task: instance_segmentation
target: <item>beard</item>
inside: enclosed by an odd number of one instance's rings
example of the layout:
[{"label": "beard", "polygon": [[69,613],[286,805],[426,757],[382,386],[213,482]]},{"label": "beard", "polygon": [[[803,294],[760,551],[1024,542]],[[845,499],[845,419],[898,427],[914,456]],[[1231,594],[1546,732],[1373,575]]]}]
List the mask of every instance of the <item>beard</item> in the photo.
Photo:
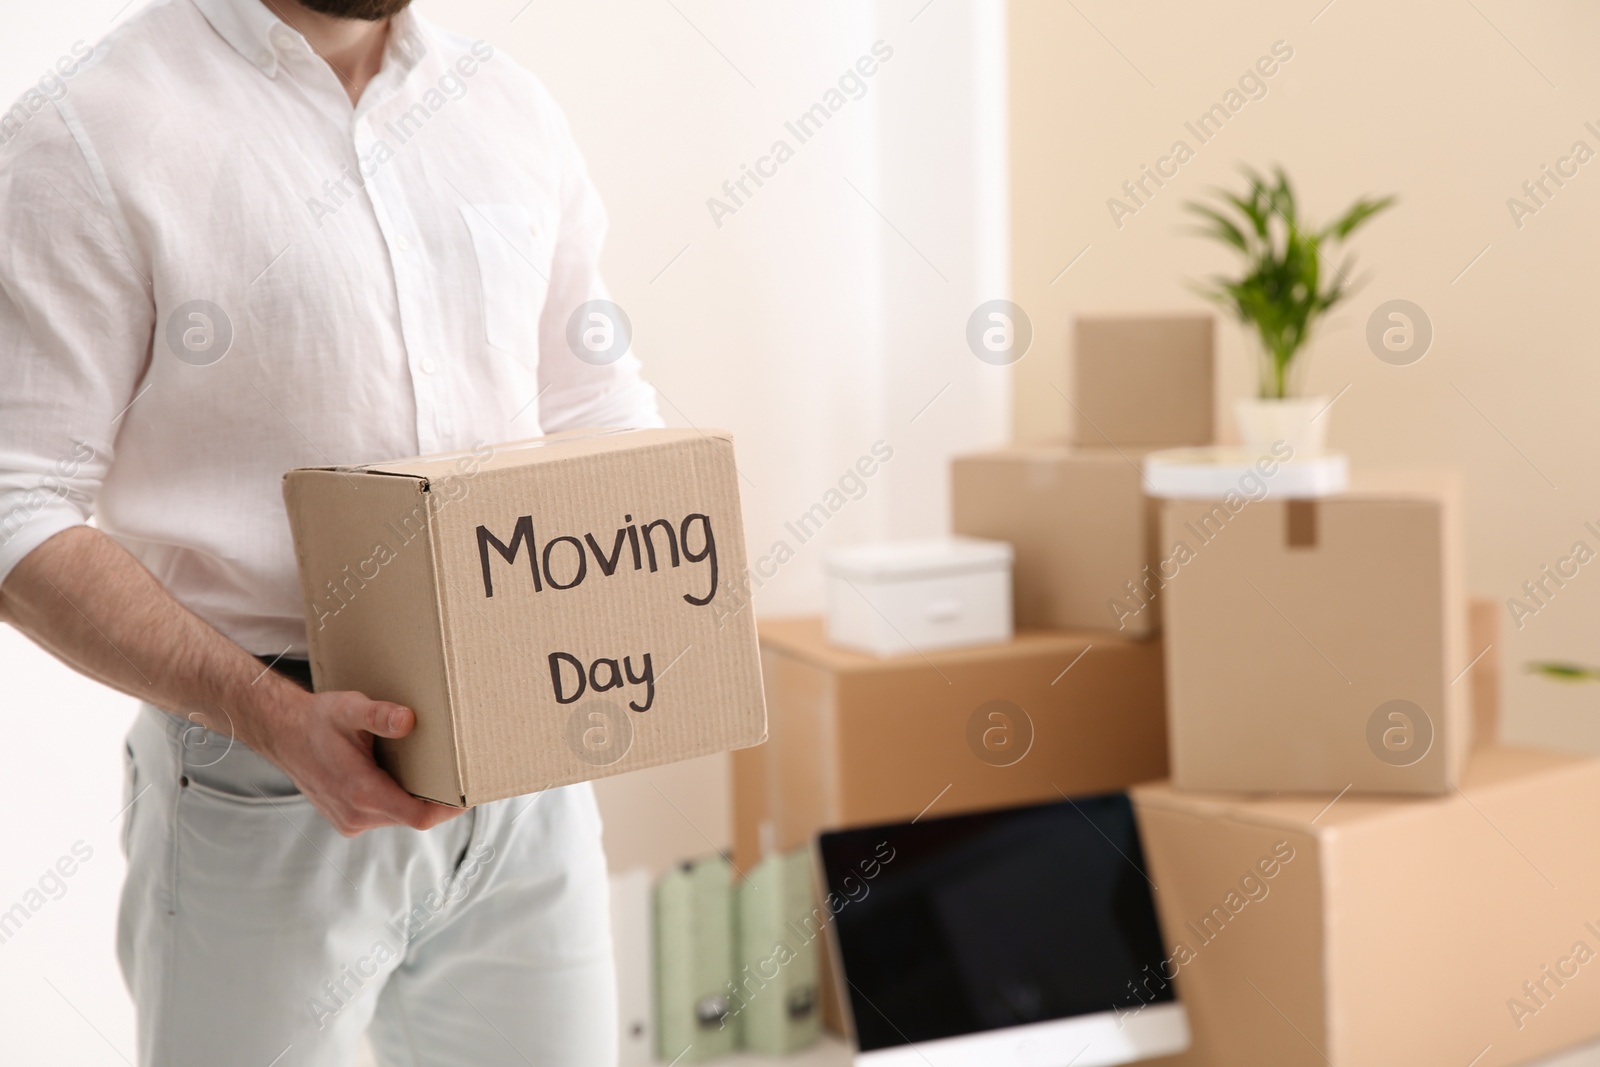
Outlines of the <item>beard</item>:
[{"label": "beard", "polygon": [[338,18],[376,22],[390,18],[408,7],[411,0],[297,0],[301,5],[314,12]]}]

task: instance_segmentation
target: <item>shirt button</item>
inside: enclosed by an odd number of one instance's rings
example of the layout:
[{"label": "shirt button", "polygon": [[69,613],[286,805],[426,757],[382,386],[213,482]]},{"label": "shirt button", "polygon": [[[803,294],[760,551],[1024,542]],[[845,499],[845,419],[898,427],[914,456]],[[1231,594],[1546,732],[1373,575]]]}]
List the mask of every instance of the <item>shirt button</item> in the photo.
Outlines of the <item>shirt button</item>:
[{"label": "shirt button", "polygon": [[420,368],[424,374],[432,375],[436,371],[437,367],[436,362],[430,357],[425,357],[420,364]]},{"label": "shirt button", "polygon": [[400,252],[408,252],[411,246],[411,242],[405,234],[401,234],[396,237],[395,245]]},{"label": "shirt button", "polygon": [[274,58],[272,52],[264,50],[258,55],[257,60],[259,66],[266,68],[272,66]]}]

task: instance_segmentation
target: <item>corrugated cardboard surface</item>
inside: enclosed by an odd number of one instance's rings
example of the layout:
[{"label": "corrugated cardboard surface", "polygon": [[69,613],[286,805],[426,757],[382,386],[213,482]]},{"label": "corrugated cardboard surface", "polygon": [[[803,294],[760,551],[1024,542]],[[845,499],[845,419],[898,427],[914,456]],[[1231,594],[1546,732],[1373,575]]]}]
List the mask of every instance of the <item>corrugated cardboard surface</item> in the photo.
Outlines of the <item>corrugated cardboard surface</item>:
[{"label": "corrugated cardboard surface", "polygon": [[[1223,503],[1167,500],[1163,512],[1162,553],[1171,559],[1180,541],[1191,553],[1163,590],[1174,782],[1186,788],[1259,791],[1306,790],[1440,793],[1456,781],[1470,740],[1469,681],[1452,685],[1467,665],[1457,480],[1448,471],[1371,479],[1337,496],[1309,502],[1267,499],[1230,511]],[[1375,711],[1391,700],[1408,700],[1423,710],[1432,724],[1433,742],[1426,755],[1405,767],[1383,761],[1368,743],[1368,727]],[[1290,544],[1309,521],[1315,544]]]},{"label": "corrugated cardboard surface", "polygon": [[1080,316],[1076,322],[1073,358],[1076,406],[1068,423],[1074,426],[1073,441],[1084,446],[1128,445],[1158,448],[1212,444],[1214,440],[1214,319],[1209,315],[1176,314],[1172,315]]},{"label": "corrugated cardboard surface", "polygon": [[443,498],[427,491],[418,480],[363,472],[310,470],[293,472],[285,481],[285,499],[296,546],[303,599],[306,603],[310,661],[319,691],[353,690],[413,708],[418,715],[414,732],[402,742],[378,740],[379,761],[414,793],[459,803],[459,773],[444,668],[444,652],[434,593],[436,582],[428,531],[432,513]]},{"label": "corrugated cardboard surface", "polygon": [[1443,798],[1344,798],[1260,799],[1181,792],[1164,783],[1135,789],[1141,832],[1166,939],[1174,942],[1238,886],[1257,859],[1283,840],[1297,852],[1262,897],[1241,907],[1209,944],[1189,933],[1194,958],[1177,969],[1178,994],[1189,1010],[1196,1043],[1186,1055],[1156,1062],[1187,1067],[1465,1067],[1496,1067],[1525,1061],[1600,1035],[1600,961],[1584,965],[1519,1024],[1507,1003],[1515,997],[1534,1007],[1522,985],[1571,954],[1578,941],[1599,953],[1600,886],[1600,761],[1566,754],[1497,747],[1476,751],[1460,789]]},{"label": "corrugated cardboard surface", "polygon": [[[821,829],[912,819],[925,810],[942,815],[1056,799],[1063,795],[1108,791],[1164,775],[1166,759],[1160,644],[1079,632],[1024,632],[1005,645],[879,659],[826,646],[819,618],[763,621],[761,628],[772,730],[763,774],[743,778],[744,760],[735,766],[735,808],[766,806],[779,849],[799,847]],[[1009,767],[981,759],[969,740],[972,718],[981,706],[999,699],[1024,710],[1032,731],[1031,747]]]},{"label": "corrugated cardboard surface", "polygon": [[[448,803],[477,803],[758,743],[766,734],[758,652],[751,612],[720,613],[720,598],[734,594],[746,567],[733,445],[725,433],[688,430],[584,432],[497,447],[461,476],[462,455],[430,457],[317,476],[462,491],[430,511],[425,551],[406,549],[399,558],[431,556],[432,590],[387,581],[390,563],[377,582],[392,598],[366,611],[341,647],[321,647],[313,630],[313,664],[352,688],[389,700],[401,676],[433,676],[434,691],[409,702],[429,729],[395,744],[397,779],[411,791]],[[335,508],[340,498],[329,497],[315,519],[297,519],[301,538],[367,545],[381,523],[364,508]],[[451,792],[406,776],[409,747],[438,752],[436,724],[451,721],[460,780]],[[432,626],[443,634],[443,677],[437,655],[407,663],[392,652],[367,652],[418,626]],[[568,655],[585,667],[585,692],[577,701],[558,702],[552,677],[552,655]],[[711,567],[703,536],[708,525],[715,543],[716,596],[703,606],[685,600],[712,597]],[[654,697],[626,677],[643,678],[646,654],[654,675]],[[516,555],[513,563],[477,533],[481,526]],[[577,691],[575,668],[559,660],[568,697]],[[520,519],[529,518],[535,547],[515,540]],[[590,679],[606,686],[620,674],[623,685],[597,693],[587,689]],[[585,740],[597,737],[608,743],[598,759]]]},{"label": "corrugated cardboard surface", "polygon": [[[952,528],[955,533],[1010,542],[1014,548],[1013,601],[1018,628],[1104,629],[1141,637],[1159,629],[1160,596],[1145,606],[1125,587],[1130,581],[1142,594],[1147,566],[1155,563],[1159,507],[1141,493],[1143,449],[1080,448],[1051,443],[1015,446],[956,458],[952,465]],[[1122,613],[1113,608],[1112,601],[1125,605]]]}]

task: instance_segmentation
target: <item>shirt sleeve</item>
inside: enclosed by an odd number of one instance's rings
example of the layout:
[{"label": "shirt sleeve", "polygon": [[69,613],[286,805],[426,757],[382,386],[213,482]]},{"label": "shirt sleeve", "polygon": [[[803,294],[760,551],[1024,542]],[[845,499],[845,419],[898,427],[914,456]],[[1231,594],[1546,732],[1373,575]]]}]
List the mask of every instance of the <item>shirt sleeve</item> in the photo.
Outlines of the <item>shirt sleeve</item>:
[{"label": "shirt sleeve", "polygon": [[0,540],[0,582],[31,551],[58,531],[87,522],[112,457],[117,427],[146,368],[154,317],[146,268],[138,266],[95,181],[89,159],[55,106],[40,110],[0,148],[0,282]]},{"label": "shirt sleeve", "polygon": [[540,418],[545,433],[588,427],[660,427],[663,423],[658,410],[655,391],[643,377],[640,362],[632,351],[632,330],[625,311],[613,304],[599,272],[598,262],[606,228],[606,214],[563,115],[556,118],[564,148],[562,218],[552,261],[548,294],[540,323]]}]

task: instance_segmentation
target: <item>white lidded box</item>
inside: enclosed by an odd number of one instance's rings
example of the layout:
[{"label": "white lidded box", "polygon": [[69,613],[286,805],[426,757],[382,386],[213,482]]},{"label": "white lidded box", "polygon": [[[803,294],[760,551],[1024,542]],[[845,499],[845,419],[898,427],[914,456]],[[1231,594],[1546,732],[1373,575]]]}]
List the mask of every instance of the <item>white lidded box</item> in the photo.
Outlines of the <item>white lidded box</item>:
[{"label": "white lidded box", "polygon": [[839,646],[883,656],[1009,641],[1012,635],[1011,574],[1013,551],[1010,543],[966,538],[937,539],[869,544],[831,551],[825,559],[828,641]]}]

